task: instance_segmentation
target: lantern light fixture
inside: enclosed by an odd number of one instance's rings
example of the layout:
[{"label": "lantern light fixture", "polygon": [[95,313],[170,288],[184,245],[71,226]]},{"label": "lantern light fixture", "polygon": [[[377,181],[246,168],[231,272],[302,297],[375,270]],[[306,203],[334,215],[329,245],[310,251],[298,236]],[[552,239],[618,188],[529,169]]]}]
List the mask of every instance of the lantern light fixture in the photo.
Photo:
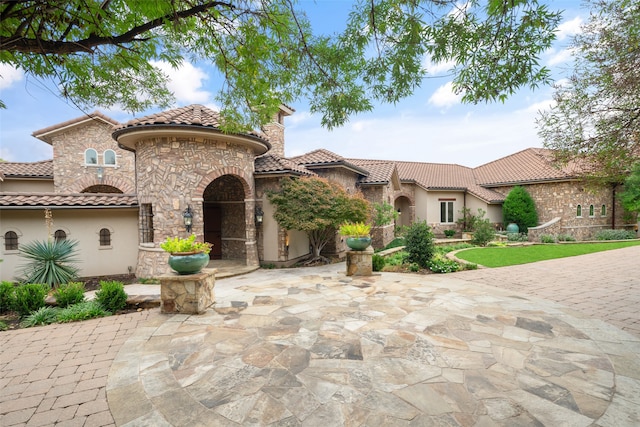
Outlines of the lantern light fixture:
[{"label": "lantern light fixture", "polygon": [[183,219],[185,227],[187,232],[190,233],[192,228],[193,222],[193,212],[189,204],[185,210],[184,209],[183,215]]}]

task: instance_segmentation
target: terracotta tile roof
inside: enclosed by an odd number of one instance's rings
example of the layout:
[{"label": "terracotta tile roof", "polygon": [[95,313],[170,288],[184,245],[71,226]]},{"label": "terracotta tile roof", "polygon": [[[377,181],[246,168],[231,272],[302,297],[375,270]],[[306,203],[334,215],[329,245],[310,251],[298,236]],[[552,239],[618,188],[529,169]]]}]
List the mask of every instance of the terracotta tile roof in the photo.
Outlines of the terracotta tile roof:
[{"label": "terracotta tile roof", "polygon": [[455,189],[465,188],[476,183],[473,174],[473,169],[467,167],[454,164],[446,164],[398,161],[396,163],[401,180],[406,181],[414,181],[424,187],[434,189]]},{"label": "terracotta tile roof", "polygon": [[388,183],[392,180],[393,174],[396,169],[396,164],[391,161],[372,160],[364,159],[347,159],[347,161],[369,172],[369,175],[361,179],[358,183],[367,184],[384,184]]},{"label": "terracotta tile roof", "polygon": [[309,169],[313,169],[314,167],[343,166],[353,170],[362,175],[367,176],[369,172],[364,169],[357,166],[346,159],[326,149],[318,149],[302,155],[290,158],[288,159],[299,165],[303,165]]},{"label": "terracotta tile roof", "polygon": [[553,151],[539,148],[529,148],[480,166],[474,169],[477,181],[481,185],[485,186],[507,184],[559,180],[564,180],[574,178],[578,172],[576,167],[572,165],[562,168],[555,167],[553,163]]},{"label": "terracotta tile roof", "polygon": [[[153,114],[142,117],[133,119],[117,127],[114,132],[114,138],[127,131],[125,130],[146,126],[170,125],[185,126],[200,126],[206,128],[219,130],[220,124],[220,113],[197,103],[191,105],[182,107]],[[246,134],[266,140],[267,139],[263,133],[255,131],[251,131]]]},{"label": "terracotta tile roof", "polygon": [[46,161],[32,162],[0,162],[0,174],[7,178],[44,178],[53,179],[53,160],[44,160]]},{"label": "terracotta tile roof", "polygon": [[316,175],[315,173],[301,166],[290,160],[271,154],[266,154],[255,159],[255,174],[260,175],[278,173],[289,173],[297,175]]},{"label": "terracotta tile roof", "polygon": [[0,209],[15,208],[60,207],[94,208],[117,207],[138,207],[137,195],[129,194],[105,194],[93,193],[71,194],[41,193],[16,193],[9,192],[5,193],[0,193]]},{"label": "terracotta tile roof", "polygon": [[76,125],[94,119],[100,119],[114,126],[118,126],[120,123],[98,111],[94,111],[93,113],[88,114],[60,123],[38,130],[32,133],[33,136],[46,142],[51,143],[48,135],[62,129]]}]

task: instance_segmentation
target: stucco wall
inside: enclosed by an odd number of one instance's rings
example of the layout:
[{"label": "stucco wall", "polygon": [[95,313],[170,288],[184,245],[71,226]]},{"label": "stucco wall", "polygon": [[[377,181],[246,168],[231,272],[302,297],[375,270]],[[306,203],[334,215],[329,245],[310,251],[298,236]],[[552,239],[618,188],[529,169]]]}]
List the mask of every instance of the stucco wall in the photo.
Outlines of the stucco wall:
[{"label": "stucco wall", "polygon": [[[124,193],[131,194],[135,193],[135,165],[134,154],[128,151],[120,149],[112,138],[113,126],[99,120],[95,120],[59,132],[51,136],[54,155],[53,159],[55,187],[55,191],[59,193],[78,193],[93,185],[109,185],[117,188]],[[88,147],[97,150],[98,157],[97,165],[85,165],[85,151]],[[103,155],[104,151],[110,149],[116,152],[116,166],[105,165]],[[98,168],[102,168],[103,176],[101,180],[97,176]]]},{"label": "stucco wall", "polygon": [[[129,274],[129,265],[135,272],[137,256],[137,220],[138,216],[137,209],[53,209],[53,231],[61,229],[67,233],[67,239],[78,240],[80,277],[122,274]],[[23,262],[16,251],[5,251],[4,236],[7,231],[15,231],[19,236],[19,245],[35,240],[47,240],[47,231],[44,219],[44,210],[1,210],[0,257],[4,260],[0,265],[0,280],[13,280]],[[105,227],[111,231],[111,246],[99,246],[99,230]]]},{"label": "stucco wall", "polygon": [[17,179],[5,179],[4,181],[0,181],[0,192],[20,192],[24,193],[45,192],[54,192],[54,185],[53,180],[49,180]]}]

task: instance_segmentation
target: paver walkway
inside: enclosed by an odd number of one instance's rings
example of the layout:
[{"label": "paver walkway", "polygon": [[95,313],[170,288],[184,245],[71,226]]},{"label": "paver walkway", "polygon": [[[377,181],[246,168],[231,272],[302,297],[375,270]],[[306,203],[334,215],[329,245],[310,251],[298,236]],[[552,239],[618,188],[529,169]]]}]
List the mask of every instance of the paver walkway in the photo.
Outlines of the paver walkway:
[{"label": "paver walkway", "polygon": [[[343,275],[343,264],[303,270],[269,270],[217,282],[217,300],[225,307],[232,301],[247,302],[245,310],[221,314],[211,311],[201,316],[165,316],[154,310],[79,323],[0,333],[0,426],[27,425],[149,425],[153,426],[296,425],[314,426],[375,425],[503,425],[640,426],[640,338],[565,306],[599,287],[587,288],[560,304],[531,297],[548,285],[532,283],[516,292],[511,286],[525,286],[516,273],[496,268],[502,290],[476,283],[490,280],[484,271],[424,276],[388,274],[353,281]],[[587,260],[588,275],[569,273],[551,280],[556,287],[575,282],[614,283],[618,301],[626,299],[621,290],[637,296],[637,280],[625,288],[622,271],[635,280],[639,254],[628,249],[600,254],[617,256]],[[525,277],[531,277],[535,264],[521,267]],[[616,319],[626,329],[638,319]],[[609,314],[597,304],[589,314]],[[598,260],[612,269],[595,268]],[[557,261],[574,262],[576,257]]]}]

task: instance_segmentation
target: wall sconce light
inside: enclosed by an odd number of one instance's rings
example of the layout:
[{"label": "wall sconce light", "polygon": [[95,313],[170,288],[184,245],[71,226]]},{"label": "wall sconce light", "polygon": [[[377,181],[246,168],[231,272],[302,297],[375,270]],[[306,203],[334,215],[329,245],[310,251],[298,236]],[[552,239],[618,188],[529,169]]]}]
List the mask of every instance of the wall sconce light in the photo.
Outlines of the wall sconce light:
[{"label": "wall sconce light", "polygon": [[399,207],[397,210],[398,215],[401,215],[401,210]]},{"label": "wall sconce light", "polygon": [[256,207],[255,212],[255,220],[257,225],[261,225],[263,223],[264,217],[264,213],[262,209],[260,207]]},{"label": "wall sconce light", "polygon": [[102,167],[98,167],[96,170],[97,178],[102,182],[104,175],[104,169]]},{"label": "wall sconce light", "polygon": [[183,219],[186,230],[190,234],[191,230],[193,222],[193,212],[190,207],[189,204],[188,206],[183,213]]}]

